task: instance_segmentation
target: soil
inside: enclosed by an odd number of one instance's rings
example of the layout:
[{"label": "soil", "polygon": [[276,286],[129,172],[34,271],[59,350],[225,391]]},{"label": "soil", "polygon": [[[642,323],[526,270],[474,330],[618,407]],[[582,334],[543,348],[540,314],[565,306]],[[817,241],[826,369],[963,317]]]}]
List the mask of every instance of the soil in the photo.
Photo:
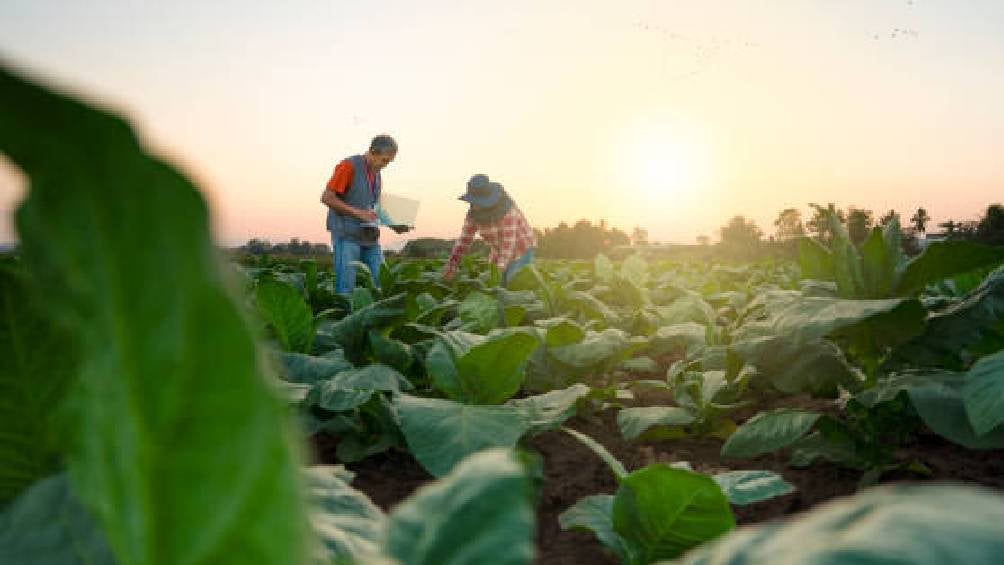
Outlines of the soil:
[{"label": "soil", "polygon": [[[708,473],[742,469],[767,469],[782,475],[798,489],[791,494],[753,505],[733,508],[738,524],[750,524],[779,518],[808,509],[833,498],[852,494],[858,490],[860,472],[822,463],[803,469],[789,468],[785,451],[747,460],[725,460],[720,457],[721,440],[710,438],[691,438],[646,442],[630,442],[622,439],[615,421],[615,411],[609,410],[601,413],[576,417],[565,424],[590,436],[603,445],[631,471],[653,463],[687,461],[698,471]],[[589,533],[560,530],[557,517],[583,496],[615,492],[616,486],[610,469],[587,448],[567,434],[557,431],[542,434],[529,440],[526,444],[543,456],[545,480],[537,508],[537,564],[554,565],[616,564],[618,560]],[[929,477],[899,471],[882,476],[882,483],[910,481],[957,481],[982,484],[1004,492],[1004,450],[970,450],[951,443],[928,431],[921,431],[896,451],[901,461],[919,461],[931,470]],[[393,450],[347,466],[357,474],[353,485],[368,495],[381,508],[388,510],[432,478],[409,453]],[[750,417],[760,411],[784,406],[826,411],[832,410],[831,405],[803,397],[780,399],[743,410],[740,420]],[[312,438],[316,459],[324,463],[335,463],[335,438],[319,435]]]}]

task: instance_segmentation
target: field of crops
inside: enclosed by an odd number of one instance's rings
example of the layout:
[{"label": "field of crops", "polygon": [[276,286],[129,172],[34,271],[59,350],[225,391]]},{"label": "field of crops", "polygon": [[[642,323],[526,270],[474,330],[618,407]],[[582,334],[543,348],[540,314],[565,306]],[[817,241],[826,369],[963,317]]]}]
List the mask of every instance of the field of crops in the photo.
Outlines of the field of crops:
[{"label": "field of crops", "polygon": [[[17,214],[21,253],[0,263],[0,356],[6,361],[0,376],[0,563],[651,563],[679,558],[685,563],[995,563],[1004,550],[1004,249],[965,242],[934,243],[916,257],[904,257],[895,221],[855,247],[834,217],[832,241],[803,240],[800,261],[736,266],[647,262],[635,255],[615,264],[600,254],[593,262],[539,262],[502,287],[500,273],[476,257],[466,258],[456,279],[446,284],[437,261],[392,261],[371,275],[362,267],[352,296],[335,295],[332,274],[310,261],[242,266],[222,263],[211,245],[205,204],[184,177],[144,152],[124,122],[2,72],[0,82],[0,149],[31,178],[31,193]],[[807,510],[787,522],[763,521]]]}]

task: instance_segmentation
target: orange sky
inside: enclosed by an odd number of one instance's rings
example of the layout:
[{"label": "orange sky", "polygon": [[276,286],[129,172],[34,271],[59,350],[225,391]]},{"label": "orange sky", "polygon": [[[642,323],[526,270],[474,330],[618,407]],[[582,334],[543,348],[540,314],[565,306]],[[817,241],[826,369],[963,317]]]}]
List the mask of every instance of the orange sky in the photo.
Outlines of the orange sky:
[{"label": "orange sky", "polygon": [[[768,234],[780,209],[817,202],[905,212],[924,205],[936,220],[976,218],[989,203],[1004,200],[1004,72],[1004,1],[894,1],[794,2],[721,1],[527,2],[294,2],[264,6],[233,2],[48,1],[6,0],[0,7],[0,58],[130,115],[151,148],[170,157],[197,180],[213,207],[218,239],[228,245],[252,238],[327,240],[318,195],[337,159],[363,150],[373,134],[387,132],[397,137],[402,151],[384,175],[386,190],[422,200],[417,236],[454,237],[466,207],[456,199],[471,173],[485,172],[503,183],[536,227],[599,217],[625,230],[645,226],[654,240],[690,243],[700,234],[713,235],[734,214],[750,215]],[[0,241],[14,237],[8,214],[24,192],[22,184],[10,174],[0,174]]]}]

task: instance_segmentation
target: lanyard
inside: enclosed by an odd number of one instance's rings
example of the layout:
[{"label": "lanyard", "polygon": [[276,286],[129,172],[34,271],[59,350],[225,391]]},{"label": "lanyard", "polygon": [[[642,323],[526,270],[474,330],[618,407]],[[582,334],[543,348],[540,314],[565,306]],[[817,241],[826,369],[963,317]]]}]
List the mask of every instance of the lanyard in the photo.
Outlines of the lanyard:
[{"label": "lanyard", "polygon": [[376,174],[371,168],[368,162],[364,156],[364,164],[368,185],[371,191],[371,195],[375,197]]}]

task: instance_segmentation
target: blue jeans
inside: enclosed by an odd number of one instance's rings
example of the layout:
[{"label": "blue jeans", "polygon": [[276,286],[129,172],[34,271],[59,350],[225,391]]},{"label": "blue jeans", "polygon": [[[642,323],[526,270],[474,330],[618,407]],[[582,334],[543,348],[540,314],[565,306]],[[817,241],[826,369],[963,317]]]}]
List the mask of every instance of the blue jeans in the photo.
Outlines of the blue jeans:
[{"label": "blue jeans", "polygon": [[503,284],[507,285],[510,281],[519,271],[521,269],[531,263],[534,257],[534,248],[530,248],[521,256],[509,264],[506,269],[503,276]]},{"label": "blue jeans", "polygon": [[359,261],[367,265],[372,275],[374,284],[379,288],[379,268],[383,260],[380,244],[372,245],[363,245],[339,236],[332,235],[333,264],[336,281],[336,290],[339,294],[348,295],[352,293],[355,287],[356,279],[356,271],[351,262]]}]

